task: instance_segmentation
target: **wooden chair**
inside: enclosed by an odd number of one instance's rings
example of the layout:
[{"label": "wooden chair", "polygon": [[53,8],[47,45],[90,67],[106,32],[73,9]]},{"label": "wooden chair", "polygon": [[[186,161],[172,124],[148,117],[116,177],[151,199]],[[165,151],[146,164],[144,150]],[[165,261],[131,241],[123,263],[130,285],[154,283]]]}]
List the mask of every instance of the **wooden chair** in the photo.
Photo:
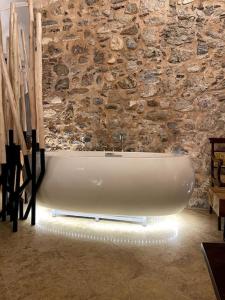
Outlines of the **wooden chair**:
[{"label": "wooden chair", "polygon": [[[210,208],[210,213],[215,212],[218,218],[218,230],[221,230],[222,224],[222,218],[225,218],[225,138],[210,138],[209,140],[211,144],[211,187],[209,190],[208,197]],[[225,240],[225,221],[224,223],[224,231],[223,236]]]},{"label": "wooden chair", "polygon": [[214,186],[225,187],[225,138],[209,138],[209,140],[211,144],[211,185]]}]

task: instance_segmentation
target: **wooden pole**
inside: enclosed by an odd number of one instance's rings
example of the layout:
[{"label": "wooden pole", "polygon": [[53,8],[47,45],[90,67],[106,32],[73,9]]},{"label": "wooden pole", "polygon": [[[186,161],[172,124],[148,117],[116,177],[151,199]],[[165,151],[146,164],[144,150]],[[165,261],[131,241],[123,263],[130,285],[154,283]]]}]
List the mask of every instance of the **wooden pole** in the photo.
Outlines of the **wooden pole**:
[{"label": "wooden pole", "polygon": [[25,34],[23,29],[21,29],[21,33],[22,49],[22,53],[23,61],[24,67],[23,65],[24,73],[25,79],[24,77],[25,83],[24,83],[25,85],[25,90],[26,94],[28,90],[27,84],[28,80],[28,60],[26,44]]},{"label": "wooden pole", "polygon": [[21,119],[23,131],[25,132],[27,131],[27,127],[26,112],[26,107],[25,90],[25,76],[23,72],[22,65],[21,66],[21,70],[20,75],[21,79],[20,84],[20,88],[21,100],[20,98],[21,104]]},{"label": "wooden pole", "polygon": [[30,102],[31,116],[31,122],[32,130],[36,130],[36,113],[35,88],[34,84],[35,80],[34,58],[34,17],[33,4],[33,0],[28,0],[29,12],[29,72],[28,85]]},{"label": "wooden pole", "polygon": [[[13,29],[14,23],[14,18],[15,4],[11,2],[10,5],[10,17],[9,30],[9,34],[8,53],[9,51],[8,58],[8,67],[10,79],[13,84],[13,33],[14,27]],[[9,108],[9,130],[13,130],[13,120],[12,113],[10,107]]]},{"label": "wooden pole", "polygon": [[18,28],[18,17],[17,13],[15,13],[14,18],[14,23],[13,42],[13,52],[14,70],[14,82],[15,88],[14,86],[14,91],[16,102],[18,106],[18,110],[19,110],[19,106],[20,90],[20,80],[19,61],[19,47]]},{"label": "wooden pole", "polygon": [[6,150],[5,145],[6,147],[5,130],[4,118],[3,107],[3,98],[2,79],[2,74],[1,65],[0,67],[0,164],[5,164],[6,162]]},{"label": "wooden pole", "polygon": [[[6,90],[3,87],[5,86],[4,81],[2,77],[2,74],[0,74],[0,75],[2,79],[2,105],[4,121],[5,133],[5,142],[7,145],[7,138],[8,122],[8,106],[6,94]],[[2,25],[1,18],[0,19],[0,47],[4,48],[3,47],[3,40],[2,33],[3,33],[2,29]]]},{"label": "wooden pole", "polygon": [[[13,17],[14,22],[13,29],[14,27],[13,34],[13,77],[14,83],[13,87],[14,91],[14,95],[16,102],[17,109],[18,111],[18,116],[20,120],[20,78],[19,59],[19,47],[18,28],[18,16],[16,12],[14,10],[14,19]],[[18,138],[15,139],[18,140]]]},{"label": "wooden pole", "polygon": [[37,11],[36,16],[36,41],[35,62],[35,78],[36,104],[37,116],[38,132],[40,150],[45,148],[44,131],[44,124],[43,111],[42,90],[42,20],[41,13]]},{"label": "wooden pole", "polygon": [[16,132],[17,132],[21,147],[22,151],[24,155],[27,155],[27,149],[20,122],[18,115],[18,113],[12,87],[7,69],[7,66],[4,57],[3,50],[4,49],[0,48],[0,62],[1,64],[3,77],[5,81],[6,87],[8,94],[9,102],[12,113],[13,119],[15,126]]}]

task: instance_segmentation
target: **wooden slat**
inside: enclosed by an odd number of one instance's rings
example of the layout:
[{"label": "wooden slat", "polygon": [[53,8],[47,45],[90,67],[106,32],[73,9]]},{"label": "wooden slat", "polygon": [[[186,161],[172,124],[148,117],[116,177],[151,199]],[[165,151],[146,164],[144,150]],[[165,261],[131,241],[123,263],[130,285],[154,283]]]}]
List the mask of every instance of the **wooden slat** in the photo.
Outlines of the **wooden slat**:
[{"label": "wooden slat", "polygon": [[[9,30],[8,49],[8,68],[10,80],[13,84],[13,33],[14,27],[13,29],[14,23],[14,17],[15,7],[15,3],[11,2],[10,5],[10,15]],[[9,105],[8,118],[9,116],[9,130],[12,130],[13,128],[13,119],[11,109]]]},{"label": "wooden slat", "polygon": [[[22,78],[20,86],[21,96],[21,120],[23,131],[26,132],[27,130],[26,112],[26,103],[25,94],[24,81]],[[23,75],[23,73],[21,73],[21,78]]]},{"label": "wooden slat", "polygon": [[210,143],[225,143],[225,138],[209,138]]},{"label": "wooden slat", "polygon": [[37,120],[38,128],[38,132],[40,149],[44,149],[45,147],[44,134],[44,126],[43,111],[42,90],[42,27],[41,14],[39,11],[36,15],[36,41],[35,62],[35,82],[36,100]]},{"label": "wooden slat", "polygon": [[[2,106],[4,119],[5,135],[5,142],[7,145],[7,139],[8,123],[8,105],[7,100],[6,91],[3,87],[5,86],[3,78],[2,79]],[[4,48],[3,47],[3,38],[2,34],[3,34],[1,18],[0,19],[0,47]]]},{"label": "wooden slat", "polygon": [[[4,92],[3,107],[4,111],[5,123],[6,134],[7,144],[9,143],[8,135],[10,127],[10,124],[12,124],[12,116],[10,106],[9,104],[7,91],[4,87]],[[7,37],[6,44],[6,57],[5,55],[7,62],[7,69],[9,74],[9,37]],[[3,77],[3,85],[5,88],[5,82]],[[2,44],[3,46],[3,43]]]},{"label": "wooden slat", "polygon": [[32,0],[28,0],[29,12],[29,77],[28,81],[29,97],[30,101],[31,117],[31,125],[33,130],[37,128],[36,121],[36,107],[35,92],[35,88],[34,84],[35,80],[34,58],[34,17],[33,6],[33,2]]},{"label": "wooden slat", "polygon": [[[20,114],[20,77],[19,58],[19,46],[18,27],[18,16],[16,12],[14,12],[14,18],[13,33],[13,80],[14,84],[13,85],[15,101],[16,101],[16,105],[18,113],[18,117],[20,121],[21,112]],[[16,136],[16,143],[18,143],[18,139]]]},{"label": "wooden slat", "polygon": [[3,99],[2,94],[3,96],[2,81],[2,69],[0,65],[0,164],[5,164],[6,162],[6,153],[5,144],[6,146],[5,131],[4,116],[3,109]]},{"label": "wooden slat", "polygon": [[14,67],[14,71],[15,89],[15,93],[14,91],[16,101],[19,109],[20,88],[20,77],[19,58],[19,45],[18,26],[18,17],[17,13],[15,13],[14,20],[14,30],[13,35],[14,33],[13,42],[13,53]]}]

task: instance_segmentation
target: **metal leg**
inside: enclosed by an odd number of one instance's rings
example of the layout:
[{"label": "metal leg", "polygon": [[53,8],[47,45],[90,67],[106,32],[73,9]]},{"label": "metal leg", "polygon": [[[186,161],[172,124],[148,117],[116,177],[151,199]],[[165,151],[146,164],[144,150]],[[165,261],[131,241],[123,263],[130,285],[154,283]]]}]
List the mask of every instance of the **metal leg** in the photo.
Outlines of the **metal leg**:
[{"label": "metal leg", "polygon": [[9,196],[9,200],[7,210],[9,216],[10,214],[10,221],[14,221],[13,220],[15,205],[15,200],[14,196],[15,188],[16,168],[15,162],[16,156],[14,145],[11,145],[10,148],[10,153],[9,172],[9,189],[10,187]]},{"label": "metal leg", "polygon": [[7,181],[7,165],[5,164],[6,165],[2,165],[2,220],[3,222],[6,221],[7,202],[7,193],[6,189]]},{"label": "metal leg", "polygon": [[18,215],[20,196],[18,192],[18,191],[20,187],[21,169],[20,158],[20,146],[16,146],[16,181],[15,179],[16,186],[16,190],[15,190],[13,198],[14,198],[14,203],[13,220],[13,232],[17,232],[18,224]]},{"label": "metal leg", "polygon": [[221,231],[221,218],[222,217],[218,216],[218,230]]},{"label": "metal leg", "polygon": [[36,134],[36,130],[32,130],[32,196],[30,197],[32,197],[31,201],[32,199],[31,205],[32,203],[31,212],[31,224],[32,226],[35,225],[36,219],[36,155],[37,143]]},{"label": "metal leg", "polygon": [[225,243],[225,219],[224,217],[224,221],[223,232],[223,239]]},{"label": "metal leg", "polygon": [[20,197],[19,202],[19,219],[22,220],[23,220],[23,199],[24,198]]},{"label": "metal leg", "polygon": [[[31,225],[35,225],[36,221],[36,197],[37,191],[43,179],[45,172],[45,149],[39,149],[39,145],[37,143],[37,136],[36,130],[32,130],[32,154],[30,160],[28,154],[23,157],[24,164],[22,167],[21,160],[21,155],[20,146],[15,145],[13,141],[13,130],[9,130],[9,144],[6,148],[7,164],[2,166],[1,171],[2,199],[2,211],[0,216],[4,222],[8,214],[10,217],[10,221],[12,221],[13,228],[13,232],[16,232],[18,228],[18,216],[20,220],[25,220],[31,212]],[[40,160],[41,170],[40,174],[38,178],[36,173],[37,169],[37,163],[36,158],[37,152],[40,152]],[[31,183],[31,196],[27,193],[26,189],[29,183]],[[23,183],[20,182],[22,171],[24,178]],[[28,204],[24,215],[24,202]],[[23,194],[25,198],[25,202],[22,196]],[[28,195],[30,199],[26,199]],[[24,133],[25,138],[27,133]]]}]

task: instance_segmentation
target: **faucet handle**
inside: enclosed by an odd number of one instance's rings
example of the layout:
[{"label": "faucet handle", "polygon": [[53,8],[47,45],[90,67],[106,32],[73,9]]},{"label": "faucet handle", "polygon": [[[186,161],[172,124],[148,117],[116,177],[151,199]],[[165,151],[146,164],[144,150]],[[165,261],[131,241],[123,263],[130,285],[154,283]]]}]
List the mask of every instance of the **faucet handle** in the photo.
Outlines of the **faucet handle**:
[{"label": "faucet handle", "polygon": [[124,133],[120,133],[119,138],[120,136],[120,140],[124,139],[125,135]]}]

